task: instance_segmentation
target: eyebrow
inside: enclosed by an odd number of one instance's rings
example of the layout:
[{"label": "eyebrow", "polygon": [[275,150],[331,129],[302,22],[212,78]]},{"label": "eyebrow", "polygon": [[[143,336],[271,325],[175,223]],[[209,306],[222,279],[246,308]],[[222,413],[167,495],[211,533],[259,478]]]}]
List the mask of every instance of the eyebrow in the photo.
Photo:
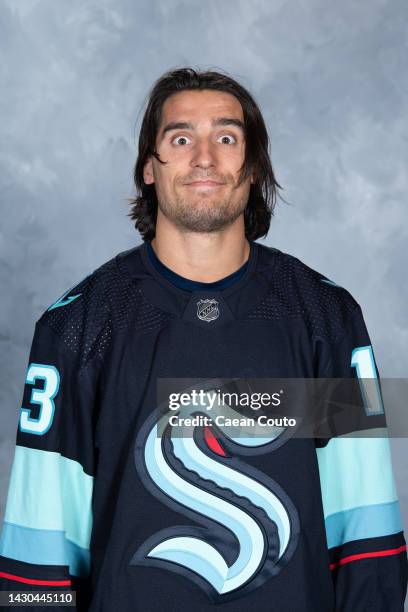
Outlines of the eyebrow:
[{"label": "eyebrow", "polygon": [[[240,128],[244,135],[245,129],[244,123],[240,120],[236,118],[230,117],[219,117],[212,120],[212,127],[225,126],[230,126],[230,125]],[[161,139],[162,141],[166,133],[171,131],[183,129],[189,129],[194,130],[194,126],[191,122],[177,121],[175,122],[170,122],[165,125],[161,132]]]}]

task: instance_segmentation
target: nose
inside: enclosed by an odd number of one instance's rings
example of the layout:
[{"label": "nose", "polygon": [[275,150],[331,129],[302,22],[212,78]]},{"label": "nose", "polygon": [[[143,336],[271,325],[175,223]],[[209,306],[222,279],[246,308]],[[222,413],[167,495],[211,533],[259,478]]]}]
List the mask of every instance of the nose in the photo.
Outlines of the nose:
[{"label": "nose", "polygon": [[209,140],[202,138],[204,139],[199,139],[194,147],[191,162],[192,167],[210,168],[216,165],[216,156],[214,146]]}]

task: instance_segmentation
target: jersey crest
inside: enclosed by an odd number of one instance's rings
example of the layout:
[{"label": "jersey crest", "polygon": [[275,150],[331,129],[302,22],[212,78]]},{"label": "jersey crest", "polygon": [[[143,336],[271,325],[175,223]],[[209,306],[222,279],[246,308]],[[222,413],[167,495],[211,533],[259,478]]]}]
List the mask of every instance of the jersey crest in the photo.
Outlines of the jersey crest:
[{"label": "jersey crest", "polygon": [[[187,517],[195,523],[169,527],[151,535],[134,554],[130,565],[147,565],[164,568],[185,575],[204,589],[211,601],[218,603],[239,597],[259,587],[276,574],[288,563],[296,548],[299,535],[299,517],[294,505],[282,488],[272,479],[240,458],[239,455],[266,454],[285,443],[285,428],[275,428],[271,437],[255,438],[246,436],[241,428],[239,437],[228,437],[227,430],[217,426],[196,427],[180,432],[180,427],[170,426],[168,408],[149,417],[137,436],[135,451],[136,468],[146,488],[164,504]],[[205,414],[207,408],[195,405],[180,408],[179,416]],[[222,414],[233,418],[241,415],[230,407],[223,405]]]}]

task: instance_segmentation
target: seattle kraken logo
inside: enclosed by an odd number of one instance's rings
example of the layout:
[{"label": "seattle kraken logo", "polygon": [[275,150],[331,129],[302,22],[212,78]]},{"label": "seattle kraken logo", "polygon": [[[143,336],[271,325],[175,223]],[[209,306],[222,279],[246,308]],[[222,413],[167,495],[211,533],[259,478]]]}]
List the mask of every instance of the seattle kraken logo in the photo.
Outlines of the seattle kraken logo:
[{"label": "seattle kraken logo", "polygon": [[206,299],[204,300],[199,300],[197,303],[197,315],[199,319],[205,321],[210,322],[218,318],[219,314],[218,301],[214,299]]},{"label": "seattle kraken logo", "polygon": [[[300,531],[298,514],[293,504],[281,487],[267,475],[237,457],[269,453],[287,441],[286,428],[265,428],[265,437],[251,437],[251,432],[240,424],[240,428],[210,426],[194,427],[171,426],[169,422],[169,410],[165,407],[149,417],[139,432],[135,447],[135,459],[136,467],[146,488],[164,504],[189,519],[191,524],[171,526],[153,534],[141,545],[132,558],[130,565],[148,565],[173,571],[187,577],[204,589],[212,602],[218,603],[239,597],[259,587],[276,574],[288,563],[296,548]],[[206,406],[181,406],[177,414],[179,419],[207,413]],[[217,412],[231,418],[243,416],[228,406],[213,406],[211,417]],[[274,459],[269,457],[264,460],[269,463]]]}]

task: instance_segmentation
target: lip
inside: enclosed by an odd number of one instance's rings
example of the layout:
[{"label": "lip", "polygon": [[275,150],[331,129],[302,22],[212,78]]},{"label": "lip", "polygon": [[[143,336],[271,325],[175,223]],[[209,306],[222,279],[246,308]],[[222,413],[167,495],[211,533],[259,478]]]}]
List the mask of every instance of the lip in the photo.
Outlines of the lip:
[{"label": "lip", "polygon": [[209,180],[204,180],[202,181],[196,181],[189,183],[187,183],[187,186],[194,186],[198,187],[199,186],[214,187],[223,185],[225,183],[221,183]]}]

